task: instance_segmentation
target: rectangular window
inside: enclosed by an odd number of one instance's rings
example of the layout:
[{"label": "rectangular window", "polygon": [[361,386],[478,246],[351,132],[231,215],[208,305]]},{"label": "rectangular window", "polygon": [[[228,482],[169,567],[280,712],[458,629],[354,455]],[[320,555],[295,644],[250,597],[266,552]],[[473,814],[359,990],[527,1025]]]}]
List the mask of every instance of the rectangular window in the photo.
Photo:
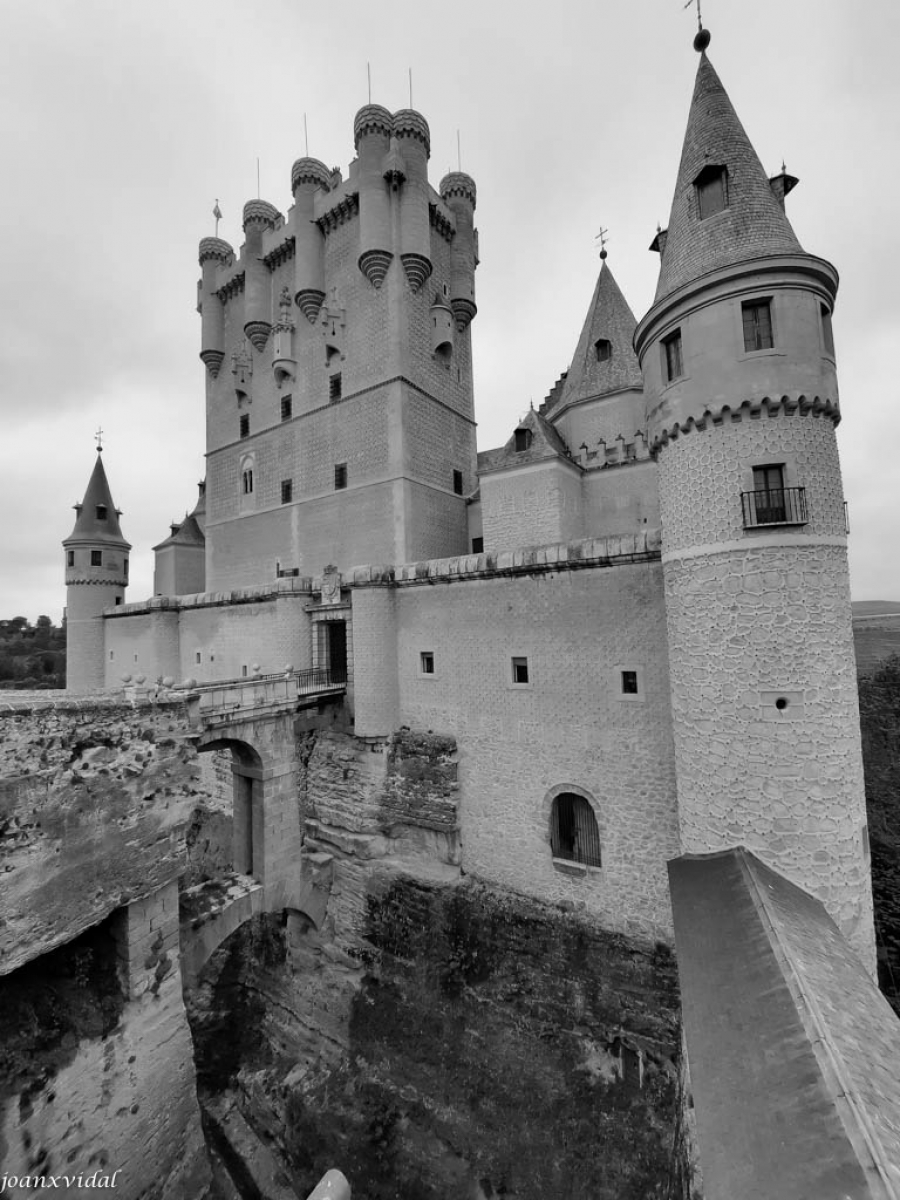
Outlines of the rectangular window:
[{"label": "rectangular window", "polygon": [[108,513],[107,506],[99,503],[96,507],[96,516],[97,520],[104,521],[108,520]]},{"label": "rectangular window", "polygon": [[281,398],[281,420],[285,421],[290,419],[292,415],[292,395],[287,395]]},{"label": "rectangular window", "polygon": [[695,181],[698,199],[700,220],[705,219],[727,208],[726,173],[724,168],[710,165],[702,171]]},{"label": "rectangular window", "polygon": [[202,657],[201,652],[196,652],[195,656],[195,660],[196,664],[200,664],[202,660]]},{"label": "rectangular window", "polygon": [[484,549],[484,541],[483,537],[476,537],[472,538],[472,553],[477,554],[483,553]]},{"label": "rectangular window", "polygon": [[254,487],[253,476],[253,472],[252,468],[247,468],[242,473],[242,487],[244,495],[249,495],[253,493]]},{"label": "rectangular window", "polygon": [[281,481],[281,503],[286,504],[292,502],[292,479]]},{"label": "rectangular window", "polygon": [[742,303],[742,312],[744,343],[745,351],[749,352],[773,348],[773,339],[771,315],[771,301],[767,299],[746,302]]},{"label": "rectangular window", "polygon": [[784,464],[770,464],[753,468],[753,478],[756,524],[769,524],[787,521],[786,496],[784,482]]},{"label": "rectangular window", "polygon": [[242,665],[241,671],[242,677],[246,678],[248,675],[248,669],[247,665]]},{"label": "rectangular window", "polygon": [[453,472],[453,492],[458,495],[463,495],[463,480],[462,471],[454,469]]},{"label": "rectangular window", "polygon": [[239,428],[240,438],[245,440],[249,435],[249,414],[242,414],[239,419]]},{"label": "rectangular window", "polygon": [[340,399],[342,394],[342,382],[341,373],[337,372],[329,377],[329,398],[332,402]]},{"label": "rectangular window", "polygon": [[109,653],[109,657],[110,661],[114,661],[114,650],[110,650]]},{"label": "rectangular window", "polygon": [[334,471],[334,484],[335,490],[341,490],[347,487],[347,463],[335,464]]},{"label": "rectangular window", "polygon": [[96,550],[92,550],[91,553],[91,561],[90,559],[91,566],[102,566],[102,551]]},{"label": "rectangular window", "polygon": [[123,604],[123,600],[122,596],[116,596],[115,601],[116,606]]},{"label": "rectangular window", "polygon": [[821,308],[822,331],[826,354],[830,357],[835,358],[835,348],[834,344],[831,312],[824,304]]},{"label": "rectangular window", "polygon": [[682,339],[680,328],[663,339],[662,343],[664,356],[665,373],[666,383],[683,376],[683,368]]},{"label": "rectangular window", "polygon": [[75,560],[74,551],[70,550],[67,553],[67,567],[73,567]]},{"label": "rectangular window", "polygon": [[621,689],[623,694],[634,695],[638,695],[638,676],[636,671],[630,670],[623,670],[621,673]]},{"label": "rectangular window", "polygon": [[527,657],[512,657],[512,683],[521,685],[529,683],[529,676],[528,661]]},{"label": "rectangular window", "polygon": [[421,652],[420,657],[420,670],[423,675],[433,675],[435,672],[435,661],[433,652]]}]

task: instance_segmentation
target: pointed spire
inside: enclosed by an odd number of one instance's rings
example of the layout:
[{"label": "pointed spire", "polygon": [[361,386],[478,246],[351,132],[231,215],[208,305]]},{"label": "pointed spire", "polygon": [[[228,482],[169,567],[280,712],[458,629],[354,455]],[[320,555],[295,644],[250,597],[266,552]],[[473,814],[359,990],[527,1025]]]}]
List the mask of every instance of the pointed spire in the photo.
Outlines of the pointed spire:
[{"label": "pointed spire", "polygon": [[558,400],[545,413],[551,418],[562,412],[569,404],[618,392],[628,388],[643,388],[642,376],[632,343],[636,319],[617,283],[607,261],[603,261],[597,282],[573,359]]},{"label": "pointed spire", "polygon": [[118,519],[120,514],[113,501],[102,460],[102,455],[98,446],[97,458],[81,504],[76,505],[76,521],[72,532],[63,545],[86,542],[108,544],[130,549],[130,545],[123,537]]},{"label": "pointed spire", "polygon": [[[727,265],[778,253],[802,253],[801,247],[722,84],[702,47],[701,53],[661,265],[655,302],[705,273]],[[701,219],[697,182],[704,170],[709,179],[715,174],[715,168],[724,168],[724,207]]]}]

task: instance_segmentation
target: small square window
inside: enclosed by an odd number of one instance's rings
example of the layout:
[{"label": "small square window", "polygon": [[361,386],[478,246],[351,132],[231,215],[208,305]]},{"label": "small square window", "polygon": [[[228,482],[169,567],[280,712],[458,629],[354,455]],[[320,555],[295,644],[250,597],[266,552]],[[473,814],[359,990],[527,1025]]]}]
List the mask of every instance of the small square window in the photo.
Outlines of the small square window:
[{"label": "small square window", "polygon": [[335,490],[341,490],[347,487],[347,463],[335,464],[334,471],[334,484]]},{"label": "small square window", "polygon": [[463,476],[461,471],[454,469],[453,472],[453,492],[458,495],[463,495]]},{"label": "small square window", "polygon": [[69,550],[67,553],[67,567],[73,567],[75,562],[75,556],[73,550]]},{"label": "small square window", "polygon": [[249,415],[247,414],[240,415],[239,424],[240,439],[244,439],[248,437],[250,432],[249,425]]},{"label": "small square window", "polygon": [[292,502],[292,479],[281,481],[281,503],[286,504]]},{"label": "small square window", "polygon": [[639,690],[637,672],[633,670],[623,670],[621,673],[621,689],[623,694],[630,695],[637,695]]},{"label": "small square window", "polygon": [[682,339],[680,328],[662,340],[666,383],[670,382],[684,375],[683,364]]},{"label": "small square window", "polygon": [[746,352],[750,352],[773,348],[773,338],[770,299],[747,301],[742,304],[742,315],[744,342],[744,348]]},{"label": "small square window", "polygon": [[608,339],[602,338],[596,341],[594,345],[597,362],[603,362],[608,361],[611,357],[611,343]]},{"label": "small square window", "polygon": [[341,373],[337,372],[329,377],[329,399],[333,402],[341,399],[342,393],[342,380]]},{"label": "small square window", "polygon": [[515,430],[515,452],[523,452],[528,450],[532,444],[533,436],[531,429],[519,428]]},{"label": "small square window", "polygon": [[106,505],[98,504],[96,507],[96,519],[99,521],[106,521],[108,517],[108,510]]},{"label": "small square window", "polygon": [[513,657],[511,661],[512,663],[512,683],[520,685],[529,684],[529,670],[527,657]]},{"label": "small square window", "polygon": [[292,415],[292,395],[286,395],[281,398],[281,420],[286,421],[290,419]]},{"label": "small square window", "polygon": [[119,595],[115,597],[115,605],[117,606],[122,604],[123,602],[123,597]]},{"label": "small square window", "polygon": [[435,672],[435,661],[433,652],[420,652],[420,672],[424,675],[433,675]]},{"label": "small square window", "polygon": [[479,554],[484,552],[484,538],[481,536],[472,538],[472,553]]},{"label": "small square window", "polygon": [[98,550],[91,550],[91,566],[102,566],[102,551]]}]

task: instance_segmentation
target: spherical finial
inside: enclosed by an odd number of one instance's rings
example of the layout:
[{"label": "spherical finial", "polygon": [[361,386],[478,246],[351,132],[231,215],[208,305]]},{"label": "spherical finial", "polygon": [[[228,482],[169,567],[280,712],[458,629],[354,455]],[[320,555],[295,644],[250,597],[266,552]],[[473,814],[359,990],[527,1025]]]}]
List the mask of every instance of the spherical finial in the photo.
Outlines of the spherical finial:
[{"label": "spherical finial", "polygon": [[605,249],[601,249],[599,256],[601,260],[606,260],[608,253]]},{"label": "spherical finial", "polygon": [[711,39],[711,35],[708,29],[701,27],[693,40],[694,49],[699,53],[705,52],[710,43]]}]

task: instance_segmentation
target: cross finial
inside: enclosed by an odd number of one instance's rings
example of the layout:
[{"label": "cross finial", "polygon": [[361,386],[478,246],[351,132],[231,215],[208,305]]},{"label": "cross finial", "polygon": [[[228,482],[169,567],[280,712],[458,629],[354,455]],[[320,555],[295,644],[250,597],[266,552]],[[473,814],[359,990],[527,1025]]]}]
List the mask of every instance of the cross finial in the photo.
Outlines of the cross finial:
[{"label": "cross finial", "polygon": [[218,197],[216,198],[213,213],[215,221],[215,236],[218,237],[218,226],[219,222],[222,218],[222,214],[219,205]]},{"label": "cross finial", "polygon": [[693,45],[696,51],[700,53],[704,52],[708,46],[711,39],[709,31],[704,28],[702,20],[701,0],[687,0],[683,6],[684,10],[696,3],[698,26],[698,32],[695,36]]},{"label": "cross finial", "polygon": [[683,7],[686,9],[690,7],[695,3],[697,8],[698,30],[703,28],[702,22],[701,0],[687,0]]},{"label": "cross finial", "polygon": [[609,239],[607,238],[608,228],[601,227],[600,231],[595,237],[595,244],[599,239],[600,245],[599,255],[602,261],[607,258],[606,244]]},{"label": "cross finial", "polygon": [[97,447],[98,453],[102,451],[102,433],[103,435],[102,427],[98,427],[98,429],[95,434],[95,436],[97,443]]}]

